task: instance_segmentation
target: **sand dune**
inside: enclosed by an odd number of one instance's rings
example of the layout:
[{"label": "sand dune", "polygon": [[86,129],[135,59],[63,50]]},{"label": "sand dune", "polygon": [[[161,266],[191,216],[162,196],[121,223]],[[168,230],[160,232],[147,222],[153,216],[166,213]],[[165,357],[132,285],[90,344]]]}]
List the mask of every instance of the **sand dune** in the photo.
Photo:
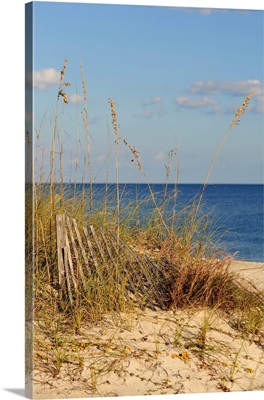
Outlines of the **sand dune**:
[{"label": "sand dune", "polygon": [[[98,324],[85,327],[79,335],[74,337],[65,335],[62,339],[61,351],[72,361],[64,362],[58,375],[52,373],[51,359],[47,359],[40,351],[35,353],[34,391],[36,399],[61,398],[80,398],[161,394],[221,392],[236,391],[264,390],[264,338],[260,335],[245,338],[234,326],[233,315],[220,314],[208,309],[184,311],[180,310],[172,311],[151,310],[147,309],[133,314],[108,315]],[[238,272],[242,283],[262,290],[264,286],[264,264],[257,263],[233,262],[232,270]]]}]

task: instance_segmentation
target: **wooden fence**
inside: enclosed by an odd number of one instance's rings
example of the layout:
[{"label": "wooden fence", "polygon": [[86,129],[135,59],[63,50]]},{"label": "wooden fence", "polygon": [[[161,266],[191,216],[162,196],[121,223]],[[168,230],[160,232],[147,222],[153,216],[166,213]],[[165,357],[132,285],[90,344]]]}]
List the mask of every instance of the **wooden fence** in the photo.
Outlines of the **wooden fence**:
[{"label": "wooden fence", "polygon": [[153,309],[157,306],[163,309],[166,305],[167,293],[166,277],[164,274],[164,268],[147,255],[139,254],[127,243],[121,240],[110,230],[102,228],[95,229],[93,225],[82,227],[78,226],[75,219],[71,219],[64,214],[56,215],[57,244],[58,264],[58,275],[60,299],[66,296],[72,304],[78,292],[86,293],[90,275],[104,271],[109,274],[114,270],[117,278],[117,284],[125,288],[125,294],[128,300],[132,298],[137,302],[139,306],[143,304],[148,306]]}]

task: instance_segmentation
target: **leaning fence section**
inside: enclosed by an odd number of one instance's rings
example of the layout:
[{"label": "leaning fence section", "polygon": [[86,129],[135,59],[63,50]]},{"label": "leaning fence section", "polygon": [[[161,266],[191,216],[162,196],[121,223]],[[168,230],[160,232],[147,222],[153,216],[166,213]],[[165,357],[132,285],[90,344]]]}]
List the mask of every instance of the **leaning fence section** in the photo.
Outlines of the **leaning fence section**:
[{"label": "leaning fence section", "polygon": [[92,274],[97,274],[102,280],[107,278],[111,273],[115,273],[116,284],[125,289],[125,295],[128,300],[134,299],[139,305],[146,305],[153,309],[156,307],[164,308],[166,303],[167,293],[166,277],[164,273],[164,269],[156,262],[148,256],[140,254],[134,250],[130,244],[118,238],[114,232],[103,227],[95,229],[94,225],[80,226],[75,219],[71,219],[64,214],[58,214],[56,218],[58,269],[59,295],[60,300],[67,297],[72,305],[79,292],[84,293],[88,290],[89,280]]}]

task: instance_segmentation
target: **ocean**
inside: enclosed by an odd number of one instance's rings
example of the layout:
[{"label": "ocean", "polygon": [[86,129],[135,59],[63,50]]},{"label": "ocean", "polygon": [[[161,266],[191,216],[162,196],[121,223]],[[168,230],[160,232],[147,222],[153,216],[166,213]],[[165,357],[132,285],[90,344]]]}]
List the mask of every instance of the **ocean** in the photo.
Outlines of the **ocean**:
[{"label": "ocean", "polygon": [[[214,221],[213,222],[218,228],[218,233],[227,251],[235,255],[235,259],[249,261],[264,262],[264,218],[263,214],[264,208],[264,185],[258,184],[211,184],[206,187],[202,200],[202,205],[201,209],[203,213],[210,213]],[[128,204],[137,198],[140,200],[149,198],[149,192],[148,185],[144,184],[120,184],[119,189],[121,200],[121,204]],[[201,192],[202,185],[196,184],[177,184],[177,200],[176,210],[180,209],[186,205],[191,203]],[[165,184],[150,184],[158,204],[161,205],[164,199]],[[145,203],[143,212],[147,221],[147,216],[153,206],[153,202],[149,201]],[[174,193],[175,185],[168,184],[166,194],[168,198],[172,198]],[[94,191],[105,193],[105,184],[94,184]],[[170,200],[168,208],[170,212],[174,206],[174,201]],[[110,188],[114,194],[115,189],[115,185],[111,183]],[[82,185],[77,185],[77,191],[81,190]],[[89,191],[88,183],[85,188]]]},{"label": "ocean", "polygon": [[[228,251],[233,254],[236,253],[235,258],[240,260],[264,262],[264,185],[245,185],[219,184],[217,185],[208,185],[203,196],[203,207],[213,211],[213,214],[218,222],[220,227],[220,233],[222,233],[222,239]],[[199,185],[179,185],[179,194],[183,199],[194,194],[200,189]]]}]

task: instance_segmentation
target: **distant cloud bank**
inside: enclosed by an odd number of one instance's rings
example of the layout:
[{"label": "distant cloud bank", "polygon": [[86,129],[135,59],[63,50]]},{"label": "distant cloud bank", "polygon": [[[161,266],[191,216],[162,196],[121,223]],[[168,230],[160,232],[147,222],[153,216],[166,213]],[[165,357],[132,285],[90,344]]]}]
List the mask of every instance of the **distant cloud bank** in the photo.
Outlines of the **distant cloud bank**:
[{"label": "distant cloud bank", "polygon": [[[195,96],[176,97],[175,102],[178,108],[205,108],[212,107],[208,113],[229,113],[235,111],[238,105],[232,105],[227,107],[226,110],[222,109],[219,101],[215,100],[207,96],[224,95],[235,97],[240,96],[246,97],[250,92],[254,91],[254,95],[252,100],[252,104],[248,107],[249,112],[258,113],[263,113],[264,109],[264,84],[260,81],[256,79],[241,81],[216,81],[212,80],[206,81],[198,81],[193,83],[187,91],[189,93]],[[197,97],[198,94],[204,97]]]},{"label": "distant cloud bank", "polygon": [[255,95],[263,95],[264,89],[264,85],[258,80],[251,80],[234,82],[230,81],[216,81],[210,80],[208,81],[198,81],[192,84],[189,90],[187,90],[191,93],[200,94],[207,94],[222,93],[229,94],[237,96],[243,95],[247,95],[250,91],[255,91]]},{"label": "distant cloud bank", "polygon": [[[221,95],[236,97],[247,96],[251,91],[255,91],[248,111],[254,113],[264,113],[264,85],[259,79],[251,79],[243,81],[218,81],[214,80],[202,81],[196,81],[186,90],[189,95],[176,97],[174,101],[178,109],[205,109],[206,113],[211,114],[227,113],[234,112],[238,105],[230,105],[224,109],[219,100],[211,97]],[[49,68],[35,71],[31,74],[26,74],[26,83],[33,86],[35,90],[47,90],[53,85],[58,85],[60,80],[60,72],[53,68]],[[160,117],[164,114],[162,105],[164,100],[161,96],[157,95],[140,105],[145,108],[140,116],[144,118]],[[69,95],[69,103],[76,104],[83,102],[83,96],[76,94]],[[212,9],[200,9],[205,11]]]},{"label": "distant cloud bank", "polygon": [[218,102],[214,100],[207,97],[200,98],[186,97],[177,97],[175,101],[176,105],[180,107],[189,108],[199,108],[206,107],[219,104],[218,103]]}]

